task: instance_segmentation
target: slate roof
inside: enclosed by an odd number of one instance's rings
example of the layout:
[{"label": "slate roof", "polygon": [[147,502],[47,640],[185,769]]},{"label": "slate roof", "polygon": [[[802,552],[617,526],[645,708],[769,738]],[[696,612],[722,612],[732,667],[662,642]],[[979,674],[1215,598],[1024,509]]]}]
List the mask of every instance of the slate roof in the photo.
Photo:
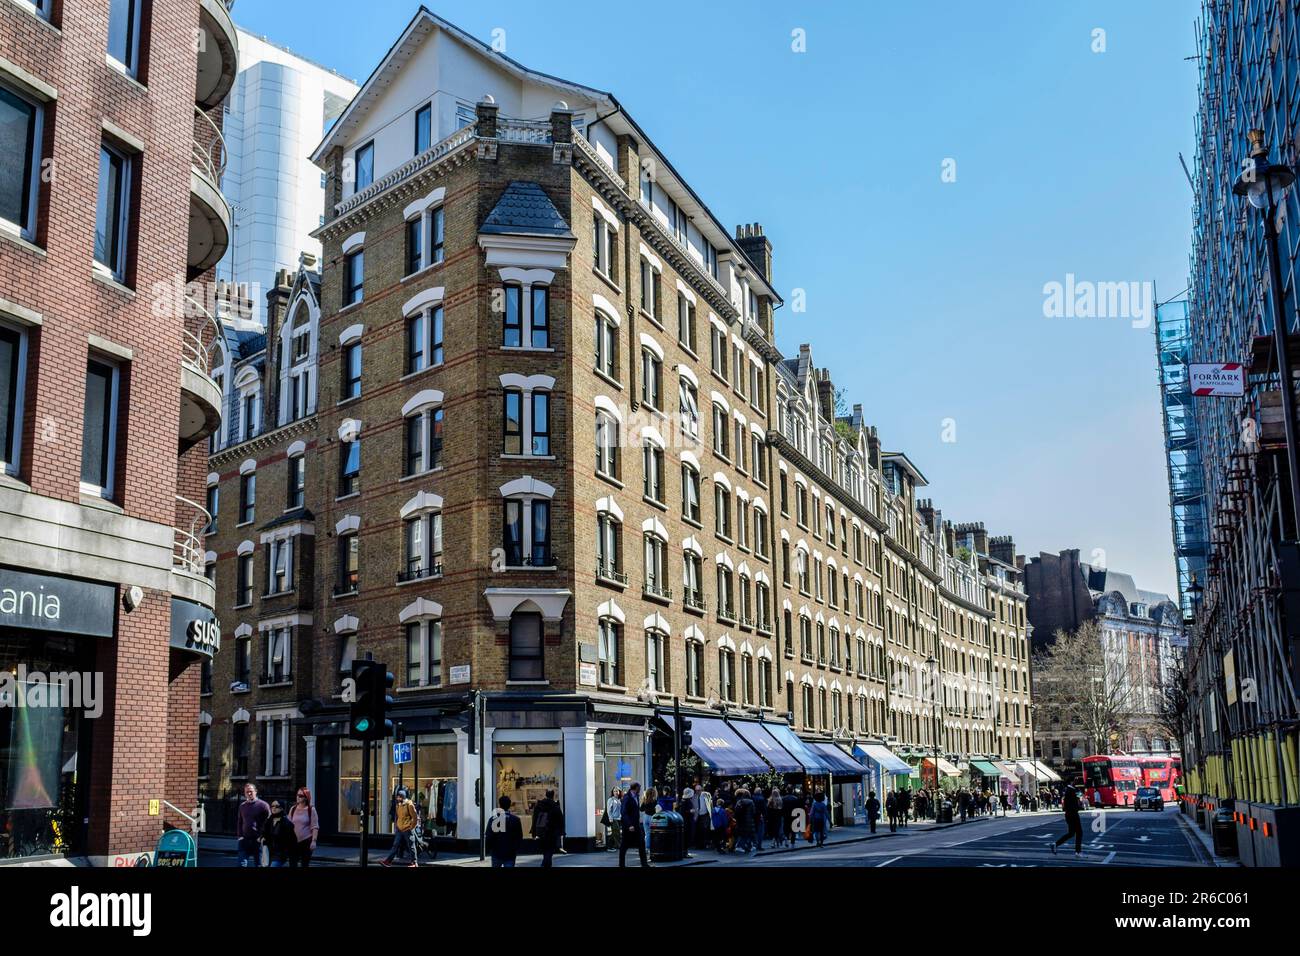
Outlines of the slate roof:
[{"label": "slate roof", "polygon": [[485,220],[480,230],[481,234],[533,235],[563,238],[575,238],[567,223],[541,187],[536,182],[512,181]]},{"label": "slate roof", "polygon": [[1119,592],[1129,604],[1139,603],[1151,606],[1171,601],[1170,597],[1163,593],[1144,590],[1137,587],[1133,577],[1129,574],[1082,564],[1090,591],[1104,593]]},{"label": "slate roof", "polygon": [[266,346],[266,337],[263,331],[239,331],[234,333],[237,342],[238,358],[246,359],[265,350]]}]

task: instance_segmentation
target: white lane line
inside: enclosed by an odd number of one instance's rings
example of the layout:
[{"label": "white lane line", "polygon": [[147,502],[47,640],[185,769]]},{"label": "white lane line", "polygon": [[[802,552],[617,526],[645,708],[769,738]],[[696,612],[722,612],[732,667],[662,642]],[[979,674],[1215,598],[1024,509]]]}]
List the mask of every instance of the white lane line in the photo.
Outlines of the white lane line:
[{"label": "white lane line", "polygon": [[876,863],[876,868],[884,867],[902,858],[901,856],[897,856],[877,864]]},{"label": "white lane line", "polygon": [[1102,862],[1104,864],[1102,865],[1109,864],[1116,855],[1117,851],[1112,850]]}]

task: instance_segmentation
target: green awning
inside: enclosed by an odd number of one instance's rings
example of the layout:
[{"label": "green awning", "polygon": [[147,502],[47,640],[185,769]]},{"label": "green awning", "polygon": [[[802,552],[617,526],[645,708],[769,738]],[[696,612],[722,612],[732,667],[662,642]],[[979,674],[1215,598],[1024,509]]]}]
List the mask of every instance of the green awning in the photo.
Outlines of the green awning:
[{"label": "green awning", "polygon": [[971,767],[981,774],[987,777],[997,778],[1003,775],[1003,771],[990,761],[980,760],[971,760]]}]

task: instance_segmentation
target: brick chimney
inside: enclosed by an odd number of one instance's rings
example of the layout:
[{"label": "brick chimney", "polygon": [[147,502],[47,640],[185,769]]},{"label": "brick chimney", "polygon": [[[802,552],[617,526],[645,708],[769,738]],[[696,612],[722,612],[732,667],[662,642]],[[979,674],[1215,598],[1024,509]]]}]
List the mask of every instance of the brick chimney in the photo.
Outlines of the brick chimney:
[{"label": "brick chimney", "polygon": [[477,125],[476,130],[478,136],[486,138],[496,138],[499,108],[491,94],[485,94],[483,100],[476,104]]},{"label": "brick chimney", "polygon": [[769,286],[772,282],[772,246],[765,236],[761,223],[736,226],[736,242]]},{"label": "brick chimney", "polygon": [[917,511],[927,529],[933,531],[935,526],[934,522],[936,514],[933,504],[932,499],[922,499],[918,502]]},{"label": "brick chimney", "polygon": [[1014,542],[1012,536],[996,536],[989,539],[989,549],[988,554],[993,558],[1008,565],[1015,566],[1016,559]]},{"label": "brick chimney", "polygon": [[822,416],[828,421],[834,422],[836,415],[835,392],[829,369],[821,369],[816,372],[817,393],[821,408]]},{"label": "brick chimney", "polygon": [[970,522],[957,525],[955,529],[958,545],[965,545],[969,538],[973,538],[973,546],[971,550],[980,555],[988,555],[989,538],[982,522]]}]

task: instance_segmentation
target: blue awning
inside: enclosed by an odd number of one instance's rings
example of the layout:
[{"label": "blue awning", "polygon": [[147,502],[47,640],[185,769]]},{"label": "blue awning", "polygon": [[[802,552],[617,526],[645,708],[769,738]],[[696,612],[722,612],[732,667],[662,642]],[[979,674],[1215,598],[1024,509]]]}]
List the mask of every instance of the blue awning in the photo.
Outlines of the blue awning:
[{"label": "blue awning", "polygon": [[869,760],[878,765],[884,773],[910,775],[913,768],[883,745],[866,743],[855,746],[853,753],[861,759]]},{"label": "blue awning", "polygon": [[[767,772],[769,768],[762,758],[729,726],[719,718],[690,715],[692,744],[691,748],[715,773],[725,776],[732,776]],[[671,715],[662,715],[662,718],[675,733],[675,725]]]},{"label": "blue awning", "polygon": [[765,723],[764,727],[776,740],[787,751],[799,762],[807,773],[815,775],[831,773],[826,760],[811,749],[809,745],[797,737],[787,724]]},{"label": "blue awning", "polygon": [[785,773],[799,772],[803,769],[799,762],[769,733],[764,724],[755,721],[737,720],[729,720],[728,724],[778,772]]},{"label": "blue awning", "polygon": [[840,776],[862,777],[868,773],[868,769],[849,755],[846,751],[832,743],[815,742],[810,744],[818,753],[824,757],[826,763],[830,765],[833,775]]}]

